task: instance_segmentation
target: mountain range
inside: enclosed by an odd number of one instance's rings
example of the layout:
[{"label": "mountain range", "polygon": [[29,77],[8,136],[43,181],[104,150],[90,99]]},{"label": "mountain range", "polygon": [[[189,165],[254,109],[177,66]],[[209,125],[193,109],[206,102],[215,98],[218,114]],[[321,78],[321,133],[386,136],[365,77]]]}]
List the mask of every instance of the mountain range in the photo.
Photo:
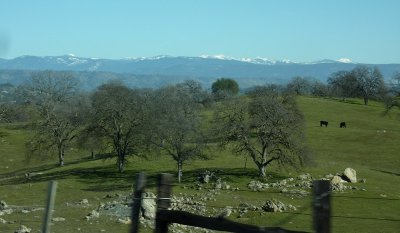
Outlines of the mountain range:
[{"label": "mountain range", "polygon": [[[221,55],[211,56],[204,55],[199,57],[183,57],[164,56],[134,58],[116,59],[82,58],[71,54],[60,56],[23,56],[12,59],[0,59],[0,83],[20,84],[32,72],[43,70],[68,71],[74,71],[85,86],[90,89],[110,79],[120,79],[132,86],[143,87],[155,87],[178,82],[188,79],[197,80],[207,87],[218,78],[227,77],[235,79],[242,88],[269,83],[286,83],[294,76],[310,77],[323,82],[334,72],[341,70],[350,70],[359,64],[345,58],[337,60],[324,60],[307,63],[300,63],[287,60],[278,61],[261,58],[234,58]],[[397,72],[400,72],[400,64],[364,64],[378,66],[387,81]]]}]

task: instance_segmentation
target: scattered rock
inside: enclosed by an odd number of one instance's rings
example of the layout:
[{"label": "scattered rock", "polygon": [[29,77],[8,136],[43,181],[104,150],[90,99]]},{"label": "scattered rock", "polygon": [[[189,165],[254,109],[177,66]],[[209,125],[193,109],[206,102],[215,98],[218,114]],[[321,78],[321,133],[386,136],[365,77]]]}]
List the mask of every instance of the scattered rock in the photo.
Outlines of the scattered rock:
[{"label": "scattered rock", "polygon": [[297,177],[299,180],[312,180],[312,178],[310,174],[308,173],[304,173],[306,174],[302,174]]},{"label": "scattered rock", "polygon": [[217,181],[215,183],[214,188],[217,189],[221,189],[222,188],[222,184],[221,179],[217,179]]},{"label": "scattered rock", "polygon": [[356,175],[356,171],[354,169],[350,168],[346,168],[344,171],[343,175],[345,179],[346,179],[352,183],[356,183],[357,181]]},{"label": "scattered rock", "polygon": [[267,200],[265,204],[262,207],[263,210],[267,212],[281,212],[285,211],[296,210],[296,207],[292,205],[287,205],[277,200],[273,199],[271,200]]},{"label": "scattered rock", "polygon": [[10,209],[7,209],[0,211],[0,216],[7,214],[9,214],[13,213],[13,209],[9,208]]},{"label": "scattered rock", "polygon": [[52,218],[52,221],[55,222],[61,222],[67,220],[64,218],[60,217],[59,217]]},{"label": "scattered rock", "polygon": [[232,207],[231,206],[227,206],[216,216],[222,218],[229,217],[231,215],[232,211]]},{"label": "scattered rock", "polygon": [[130,216],[131,214],[131,208],[129,205],[129,203],[125,203],[124,201],[118,200],[120,201],[107,202],[109,203],[101,204],[97,209],[101,215],[102,214],[113,216],[116,216],[120,218],[124,218]]},{"label": "scattered rock", "polygon": [[253,191],[261,191],[267,188],[269,188],[269,185],[261,182],[259,181],[258,181],[252,180],[254,181],[250,181],[247,186],[249,186],[247,187]]},{"label": "scattered rock", "polygon": [[123,195],[119,193],[114,193],[116,194],[108,194],[103,197],[104,198],[111,198],[120,197]]},{"label": "scattered rock", "polygon": [[83,199],[79,201],[78,204],[81,205],[89,205],[89,203],[88,199]]},{"label": "scattered rock", "polygon": [[331,180],[331,184],[332,184],[336,185],[344,182],[340,176],[333,176],[333,178]]},{"label": "scattered rock", "polygon": [[254,205],[250,204],[246,202],[243,202],[239,204],[239,209],[238,213],[239,213],[238,217],[241,218],[249,211],[252,211],[261,210],[261,207],[258,207]]},{"label": "scattered rock", "polygon": [[330,180],[335,176],[332,174],[328,174],[324,176],[326,177],[325,178],[329,180]]},{"label": "scattered rock", "polygon": [[131,224],[131,219],[128,217],[127,217],[123,219],[119,218],[117,221],[118,223],[127,224]]},{"label": "scattered rock", "polygon": [[8,209],[8,206],[5,201],[1,200],[0,201],[0,210],[3,210]]},{"label": "scattered rock", "polygon": [[312,186],[312,180],[303,180],[305,181],[300,181],[300,182],[295,184],[295,186],[306,189],[309,188],[313,187]]},{"label": "scattered rock", "polygon": [[202,183],[209,183],[212,179],[216,179],[216,177],[214,173],[215,172],[208,171],[210,170],[205,170],[205,171],[199,174],[199,181]]},{"label": "scattered rock", "polygon": [[289,190],[285,188],[281,190],[282,193],[296,195],[301,196],[305,196],[309,194],[310,193],[304,190],[299,189],[295,189]]},{"label": "scattered rock", "polygon": [[7,223],[7,221],[1,218],[0,219],[0,223],[5,224]]},{"label": "scattered rock", "polygon": [[94,210],[93,210],[86,216],[85,217],[86,220],[90,220],[94,218],[99,218],[100,215],[98,211]]},{"label": "scattered rock", "polygon": [[23,225],[21,225],[19,229],[13,232],[16,233],[30,233],[31,231],[31,229]]},{"label": "scattered rock", "polygon": [[222,182],[221,186],[223,188],[221,189],[228,190],[230,189],[230,185],[225,182]]}]

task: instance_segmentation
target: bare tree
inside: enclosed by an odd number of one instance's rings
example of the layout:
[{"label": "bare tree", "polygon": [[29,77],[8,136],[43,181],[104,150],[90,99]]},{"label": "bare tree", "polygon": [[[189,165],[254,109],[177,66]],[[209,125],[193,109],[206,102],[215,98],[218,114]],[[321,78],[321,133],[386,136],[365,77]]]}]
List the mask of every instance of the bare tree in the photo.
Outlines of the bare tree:
[{"label": "bare tree", "polygon": [[367,105],[370,98],[375,97],[382,95],[383,90],[385,89],[384,86],[383,76],[377,67],[373,68],[366,66],[361,65],[356,67],[352,70],[352,72],[358,81],[358,85],[360,93],[364,100],[364,104]]},{"label": "bare tree", "polygon": [[70,73],[64,72],[59,72],[45,71],[33,74],[31,84],[26,92],[26,98],[35,105],[38,113],[33,123],[34,129],[34,135],[28,144],[29,151],[33,154],[37,153],[42,155],[47,153],[53,149],[57,151],[58,158],[60,167],[64,165],[65,150],[69,143],[76,137],[78,125],[79,114],[71,103],[77,86],[77,81]]},{"label": "bare tree", "polygon": [[266,177],[266,168],[270,163],[275,162],[281,165],[290,165],[295,166],[303,164],[306,153],[305,147],[303,145],[303,134],[304,130],[303,123],[303,118],[294,101],[291,97],[284,97],[280,96],[275,93],[267,93],[263,94],[259,94],[248,102],[242,99],[236,99],[226,103],[216,114],[216,123],[215,127],[217,130],[223,145],[231,144],[235,153],[248,155],[257,166],[261,177]]},{"label": "bare tree", "polygon": [[89,151],[93,160],[97,156],[95,155],[101,152],[105,152],[107,147],[107,143],[106,143],[104,138],[98,127],[94,126],[93,123],[94,110],[92,106],[91,96],[87,93],[81,93],[76,96],[74,106],[79,113],[80,117],[80,127],[76,142],[78,147],[85,150]]},{"label": "bare tree", "polygon": [[327,85],[319,81],[315,81],[311,83],[311,93],[313,96],[324,97],[325,97],[329,95],[329,90]]},{"label": "bare tree", "polygon": [[144,137],[143,128],[143,124],[146,118],[145,111],[146,101],[138,90],[134,90],[117,83],[111,83],[100,86],[95,92],[92,97],[92,104],[94,112],[92,126],[98,128],[101,133],[99,136],[104,136],[112,146],[117,158],[117,166],[120,173],[124,171],[128,155],[139,154]]},{"label": "bare tree", "polygon": [[289,83],[287,85],[287,87],[286,87],[289,92],[292,92],[296,94],[297,95],[303,95],[309,93],[311,88],[311,84],[309,80],[305,78],[298,76],[294,77],[293,77]]},{"label": "bare tree", "polygon": [[180,182],[183,175],[183,164],[188,161],[197,158],[205,158],[203,151],[205,145],[203,142],[203,135],[200,131],[200,118],[198,109],[199,105],[192,97],[191,89],[182,89],[182,85],[163,88],[155,92],[155,95],[153,101],[152,116],[154,116],[151,123],[152,127],[148,131],[151,135],[150,140],[155,146],[163,150],[175,160],[177,164],[178,176],[178,181]]},{"label": "bare tree", "polygon": [[357,97],[359,94],[359,85],[356,76],[350,71],[339,71],[334,73],[329,77],[327,81],[335,95],[341,96],[344,102],[346,98],[354,97]]},{"label": "bare tree", "polygon": [[206,104],[207,103],[211,101],[212,97],[210,94],[209,94],[204,90],[199,82],[194,80],[185,80],[184,82],[180,83],[179,83],[175,86],[178,88],[179,92],[184,93],[196,103]]}]

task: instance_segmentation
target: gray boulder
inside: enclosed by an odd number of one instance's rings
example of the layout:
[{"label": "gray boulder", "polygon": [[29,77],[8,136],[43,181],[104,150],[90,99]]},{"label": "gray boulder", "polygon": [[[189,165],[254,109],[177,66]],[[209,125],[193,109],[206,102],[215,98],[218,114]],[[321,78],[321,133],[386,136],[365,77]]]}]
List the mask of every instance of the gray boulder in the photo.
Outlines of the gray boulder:
[{"label": "gray boulder", "polygon": [[297,177],[297,179],[302,180],[308,181],[313,179],[312,178],[310,174],[308,173],[304,173],[306,174],[302,174]]},{"label": "gray boulder", "polygon": [[145,194],[144,192],[141,209],[142,215],[145,219],[155,219],[156,211],[156,195],[150,192],[146,192]]},{"label": "gray boulder", "polygon": [[19,229],[13,232],[16,233],[30,233],[31,231],[31,229],[23,225],[21,225]]},{"label": "gray boulder", "polygon": [[343,183],[344,182],[340,176],[333,176],[331,180],[331,183],[337,185],[335,184]]},{"label": "gray boulder", "polygon": [[356,171],[354,169],[350,168],[346,168],[344,171],[343,176],[347,179],[352,183],[356,183],[357,181],[356,175]]},{"label": "gray boulder", "polygon": [[86,216],[85,217],[86,220],[90,220],[94,218],[99,218],[100,214],[98,211],[94,210],[93,210]]},{"label": "gray boulder", "polygon": [[5,201],[1,200],[0,201],[0,210],[3,210],[8,209],[8,206]]},{"label": "gray boulder", "polygon": [[296,207],[290,204],[287,205],[277,200],[273,199],[271,200],[267,200],[263,206],[262,207],[263,210],[267,212],[280,212],[294,210],[295,212],[296,208]]},{"label": "gray boulder", "polygon": [[231,215],[232,211],[232,207],[231,206],[227,206],[216,216],[222,218],[229,217]]},{"label": "gray boulder", "polygon": [[247,186],[249,186],[247,187],[253,191],[261,191],[269,187],[269,185],[267,184],[265,184],[259,181],[253,180],[254,181],[250,181]]}]

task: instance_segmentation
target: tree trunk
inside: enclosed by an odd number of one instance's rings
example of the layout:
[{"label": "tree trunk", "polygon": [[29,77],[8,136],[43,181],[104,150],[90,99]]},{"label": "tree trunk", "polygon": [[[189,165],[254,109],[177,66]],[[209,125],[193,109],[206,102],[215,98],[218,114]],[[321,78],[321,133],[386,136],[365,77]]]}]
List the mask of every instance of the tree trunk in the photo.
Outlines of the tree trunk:
[{"label": "tree trunk", "polygon": [[181,182],[182,172],[182,161],[180,160],[178,160],[178,182],[180,183]]},{"label": "tree trunk", "polygon": [[125,162],[124,156],[123,154],[119,154],[118,157],[118,169],[120,173],[123,173],[124,172]]},{"label": "tree trunk", "polygon": [[257,164],[257,165],[259,169],[259,176],[262,177],[266,177],[266,165],[262,164]]},{"label": "tree trunk", "polygon": [[95,154],[93,150],[91,150],[91,155],[92,159],[95,159]]},{"label": "tree trunk", "polygon": [[124,171],[124,162],[123,161],[119,161],[118,163],[118,167],[119,173],[123,173]]},{"label": "tree trunk", "polygon": [[367,105],[368,105],[368,97],[364,97],[364,104]]},{"label": "tree trunk", "polygon": [[59,165],[60,166],[64,166],[64,150],[61,145],[60,147],[59,145],[58,149]]}]

